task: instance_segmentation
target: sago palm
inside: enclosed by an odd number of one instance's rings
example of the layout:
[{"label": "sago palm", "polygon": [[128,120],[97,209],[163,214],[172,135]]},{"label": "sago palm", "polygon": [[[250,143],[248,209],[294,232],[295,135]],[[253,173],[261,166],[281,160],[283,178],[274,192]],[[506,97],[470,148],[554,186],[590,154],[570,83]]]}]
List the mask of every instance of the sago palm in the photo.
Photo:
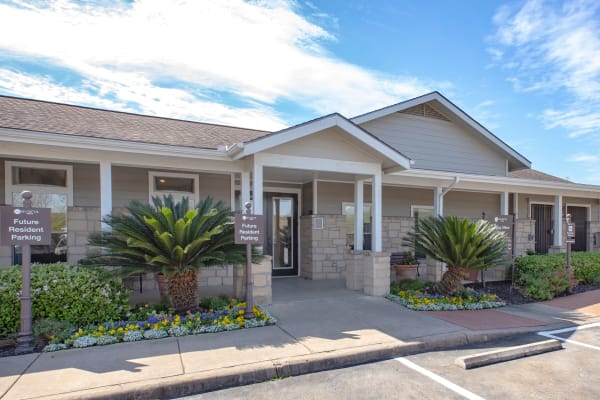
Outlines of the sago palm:
[{"label": "sago palm", "polygon": [[441,280],[436,286],[437,291],[443,293],[453,293],[463,288],[462,281],[465,269],[479,269],[503,263],[507,247],[506,235],[498,231],[494,225],[482,220],[475,222],[453,216],[447,217],[431,217],[419,221],[419,233],[410,232],[404,240],[404,244],[417,251],[447,264],[447,270],[443,275]]},{"label": "sago palm", "polygon": [[154,197],[152,206],[133,200],[127,208],[127,213],[107,216],[102,221],[111,228],[103,232],[90,235],[89,244],[103,248],[99,254],[88,256],[83,262],[90,264],[121,267],[125,275],[151,271],[163,274],[167,280],[169,296],[173,307],[180,311],[195,308],[198,304],[198,292],[197,271],[204,266],[242,263],[245,259],[245,247],[234,244],[234,229],[231,211],[220,201],[215,203],[210,197],[200,201],[195,208],[190,209],[188,199],[184,198],[181,202],[175,202],[171,196],[162,198]]}]

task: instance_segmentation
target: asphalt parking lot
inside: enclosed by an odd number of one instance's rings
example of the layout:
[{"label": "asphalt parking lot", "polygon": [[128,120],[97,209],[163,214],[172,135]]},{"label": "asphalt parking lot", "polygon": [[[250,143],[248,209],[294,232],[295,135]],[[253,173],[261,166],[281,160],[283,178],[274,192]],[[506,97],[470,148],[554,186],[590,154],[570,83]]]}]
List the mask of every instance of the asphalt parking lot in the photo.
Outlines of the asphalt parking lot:
[{"label": "asphalt parking lot", "polygon": [[[303,399],[463,399],[587,399],[600,398],[600,324],[593,324],[575,329],[522,336],[476,346],[427,353],[342,369],[276,380],[188,397],[187,399],[241,399],[252,398]],[[545,340],[549,337],[563,340],[563,349],[547,353],[468,370],[455,365],[456,358],[468,355]]]}]

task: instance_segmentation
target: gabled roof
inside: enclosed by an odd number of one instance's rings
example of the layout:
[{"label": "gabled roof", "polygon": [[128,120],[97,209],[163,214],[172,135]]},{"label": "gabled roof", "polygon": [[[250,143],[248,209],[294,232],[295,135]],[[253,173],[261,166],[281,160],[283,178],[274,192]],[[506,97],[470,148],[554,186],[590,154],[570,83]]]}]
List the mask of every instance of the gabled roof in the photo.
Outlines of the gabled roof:
[{"label": "gabled roof", "polygon": [[270,132],[220,125],[196,122],[114,111],[6,96],[0,96],[0,128],[2,128],[76,136],[175,146],[210,149],[216,149],[221,146],[231,146],[237,143],[251,140],[269,134]]},{"label": "gabled roof", "polygon": [[372,120],[384,117],[423,104],[430,102],[435,102],[443,107],[474,130],[478,134],[491,143],[508,156],[511,170],[526,168],[531,168],[531,162],[526,158],[496,136],[491,132],[438,92],[435,91],[406,101],[405,101],[351,118],[351,121],[360,125]]},{"label": "gabled roof", "polygon": [[399,152],[373,135],[338,113],[333,113],[271,134],[240,144],[231,149],[229,154],[236,159],[242,158],[304,137],[330,128],[337,127],[389,160],[396,165],[398,165],[405,169],[410,168],[410,159]]},{"label": "gabled roof", "polygon": [[534,169],[523,169],[509,172],[509,176],[513,178],[522,179],[534,180],[554,182],[571,183],[571,181],[554,176]]}]

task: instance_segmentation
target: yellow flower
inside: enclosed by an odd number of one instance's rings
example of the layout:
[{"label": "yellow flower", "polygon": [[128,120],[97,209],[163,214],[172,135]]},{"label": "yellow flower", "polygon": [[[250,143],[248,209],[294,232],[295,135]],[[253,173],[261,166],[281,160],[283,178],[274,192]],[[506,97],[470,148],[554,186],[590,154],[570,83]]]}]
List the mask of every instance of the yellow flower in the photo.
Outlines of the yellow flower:
[{"label": "yellow flower", "polygon": [[104,326],[100,325],[101,326],[98,326],[97,330],[101,332],[104,330]]},{"label": "yellow flower", "polygon": [[55,338],[55,336],[54,335],[50,335],[49,339],[52,340],[56,339]]},{"label": "yellow flower", "polygon": [[121,327],[120,327],[116,330],[119,332],[123,332],[123,328]]},{"label": "yellow flower", "polygon": [[109,331],[110,335],[114,335],[116,331],[113,329]]},{"label": "yellow flower", "polygon": [[81,334],[79,335],[83,334],[83,331],[80,327],[78,330],[78,334]]},{"label": "yellow flower", "polygon": [[169,322],[167,318],[165,318],[165,320],[164,318],[162,322],[163,326],[164,326],[168,325],[168,321]]},{"label": "yellow flower", "polygon": [[153,327],[153,329],[158,330],[159,329],[159,325],[158,324],[154,324]]}]

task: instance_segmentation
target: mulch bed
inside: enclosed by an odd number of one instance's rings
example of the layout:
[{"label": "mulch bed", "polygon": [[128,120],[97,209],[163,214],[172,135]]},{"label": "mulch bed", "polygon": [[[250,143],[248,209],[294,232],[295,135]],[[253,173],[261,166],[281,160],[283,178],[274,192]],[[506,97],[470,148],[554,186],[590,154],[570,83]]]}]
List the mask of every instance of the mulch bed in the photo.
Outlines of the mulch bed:
[{"label": "mulch bed", "polygon": [[[464,286],[479,290],[484,290],[495,294],[507,303],[515,305],[531,303],[539,301],[526,296],[525,296],[519,288],[513,288],[511,291],[511,285],[510,281],[496,281],[492,282],[486,282],[484,289],[482,282],[469,283]],[[578,285],[573,289],[572,294],[581,293],[592,290],[600,289],[600,285]],[[557,298],[566,296],[570,293],[564,293],[554,297]]]}]

